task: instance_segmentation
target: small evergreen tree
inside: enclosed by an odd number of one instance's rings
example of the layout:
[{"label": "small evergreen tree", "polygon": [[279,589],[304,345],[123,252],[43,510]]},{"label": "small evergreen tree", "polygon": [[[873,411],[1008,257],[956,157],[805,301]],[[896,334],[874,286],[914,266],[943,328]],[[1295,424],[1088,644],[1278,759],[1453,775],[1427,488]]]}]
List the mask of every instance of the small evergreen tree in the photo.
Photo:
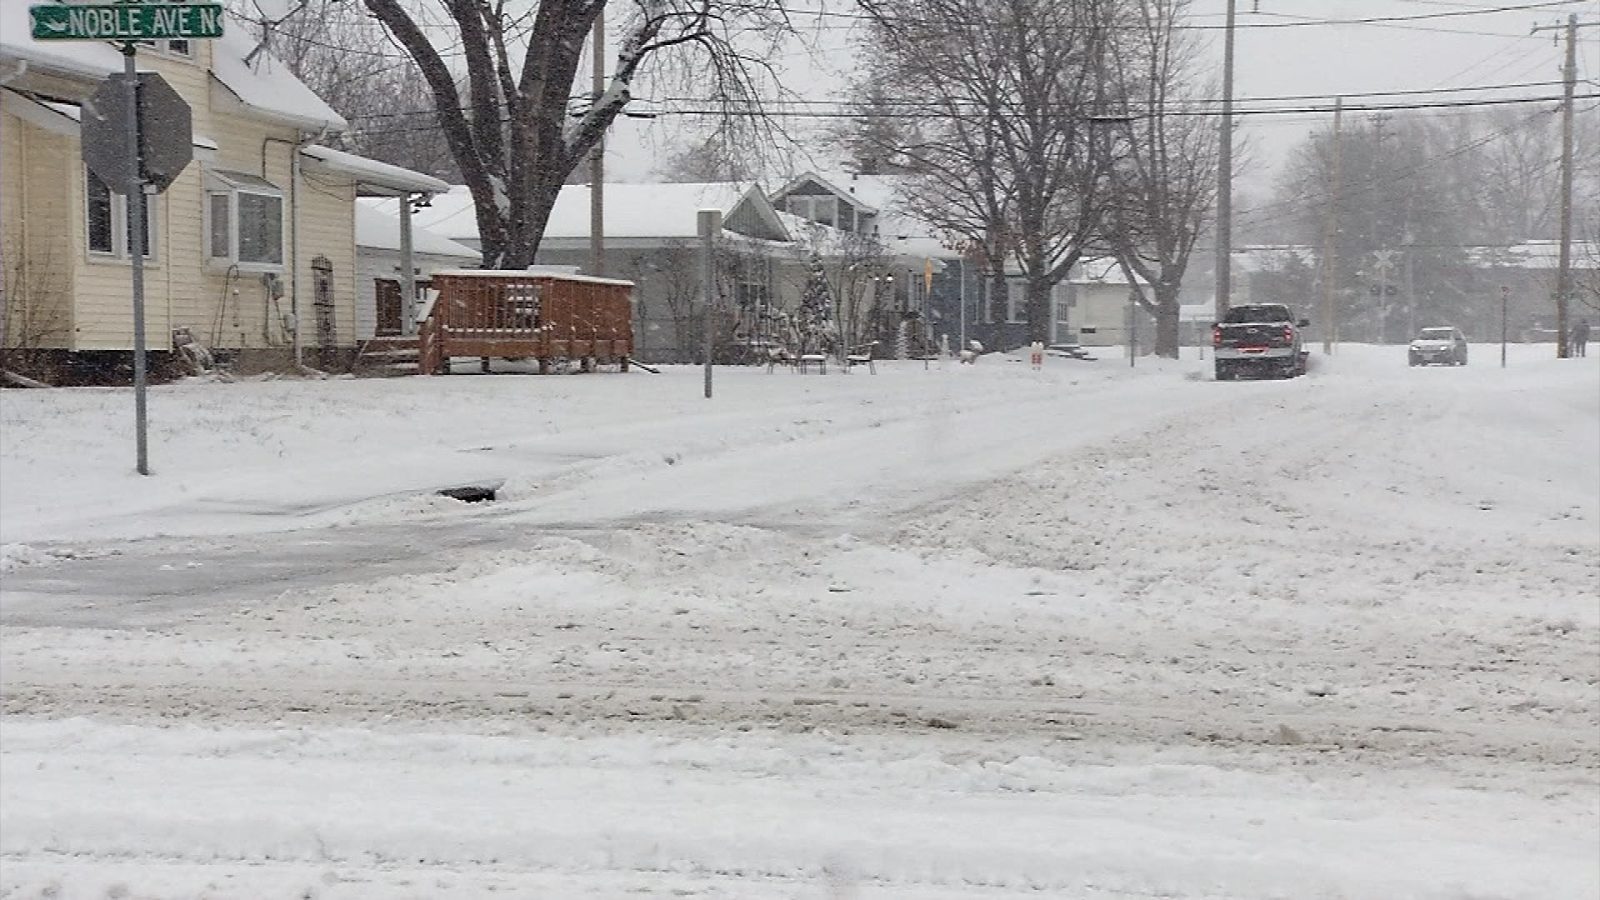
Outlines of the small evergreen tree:
[{"label": "small evergreen tree", "polygon": [[832,293],[820,255],[813,253],[810,258],[810,271],[802,295],[796,324],[800,339],[800,353],[827,352],[837,330],[834,326]]}]

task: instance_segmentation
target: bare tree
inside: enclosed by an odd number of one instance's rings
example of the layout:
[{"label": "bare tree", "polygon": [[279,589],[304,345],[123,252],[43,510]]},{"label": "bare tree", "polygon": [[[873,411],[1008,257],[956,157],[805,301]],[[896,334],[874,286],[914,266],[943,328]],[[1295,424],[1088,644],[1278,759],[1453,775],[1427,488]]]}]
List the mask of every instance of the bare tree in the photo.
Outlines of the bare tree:
[{"label": "bare tree", "polygon": [[1192,48],[1175,27],[1189,0],[1125,0],[1126,27],[1117,29],[1113,68],[1118,86],[1117,95],[1128,139],[1121,143],[1112,177],[1116,199],[1109,206],[1103,230],[1140,303],[1156,320],[1155,354],[1176,359],[1179,347],[1179,292],[1198,238],[1208,227],[1217,190],[1215,120],[1210,117],[1170,114],[1195,95],[1194,64]]},{"label": "bare tree", "polygon": [[31,258],[10,245],[0,256],[4,266],[3,291],[0,295],[0,371],[11,373],[28,373],[48,378],[48,348],[61,346],[70,333],[70,299],[65,274],[67,267],[48,250]]},{"label": "bare tree", "polygon": [[862,175],[900,175],[912,171],[912,161],[907,156],[907,150],[920,142],[916,119],[905,114],[909,107],[888,96],[886,82],[881,79],[870,79],[854,89],[855,99],[848,104],[852,115],[827,131],[828,137],[845,151],[851,172]]},{"label": "bare tree", "polygon": [[669,153],[656,170],[656,175],[666,182],[696,182],[749,181],[755,174],[748,157],[737,148],[730,146],[722,135],[715,132],[702,138],[694,139]]},{"label": "bare tree", "polygon": [[[765,48],[780,39],[788,25],[781,0],[636,0],[621,23],[617,54],[604,92],[593,98],[576,83],[589,34],[606,4],[603,0],[540,0],[532,5],[501,0],[433,0],[421,7],[407,0],[363,0],[417,64],[427,82],[449,148],[473,199],[486,267],[520,268],[532,263],[561,185],[627,106],[636,80],[645,76],[648,63],[663,75],[674,63],[694,72],[710,103],[743,113],[760,110],[756,76],[765,71]],[[461,57],[448,60],[435,41],[444,32]],[[759,116],[728,117],[743,125],[760,125]]]},{"label": "bare tree", "polygon": [[908,96],[926,97],[921,140],[904,152],[914,174],[911,211],[956,241],[980,248],[993,279],[1003,287],[1005,263],[1014,259],[1025,282],[1029,340],[1048,340],[1051,290],[1079,260],[1098,221],[1104,193],[1096,189],[1099,167],[1091,120],[1106,100],[1102,91],[1115,0],[860,0],[871,21],[870,40],[889,83]]},{"label": "bare tree", "polygon": [[429,97],[429,88],[416,64],[389,40],[381,25],[357,6],[335,0],[307,0],[281,19],[269,19],[252,3],[235,0],[235,11],[254,26],[257,41],[350,123],[346,132],[321,138],[328,145],[451,180],[460,177],[432,110],[419,109],[419,98]]}]

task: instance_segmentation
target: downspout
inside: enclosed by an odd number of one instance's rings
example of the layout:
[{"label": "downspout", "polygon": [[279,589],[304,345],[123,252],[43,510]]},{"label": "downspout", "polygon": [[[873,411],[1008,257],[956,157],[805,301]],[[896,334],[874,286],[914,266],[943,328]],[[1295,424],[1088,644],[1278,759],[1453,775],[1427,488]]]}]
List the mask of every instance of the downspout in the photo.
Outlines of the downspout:
[{"label": "downspout", "polygon": [[301,318],[299,314],[300,279],[299,252],[299,227],[298,186],[300,179],[300,148],[314,139],[311,135],[298,131],[294,141],[268,136],[263,141],[261,155],[261,177],[267,180],[267,146],[272,143],[281,143],[290,146],[290,181],[289,204],[290,208],[289,284],[292,326],[291,333],[294,363],[297,369],[303,367],[303,347]]}]

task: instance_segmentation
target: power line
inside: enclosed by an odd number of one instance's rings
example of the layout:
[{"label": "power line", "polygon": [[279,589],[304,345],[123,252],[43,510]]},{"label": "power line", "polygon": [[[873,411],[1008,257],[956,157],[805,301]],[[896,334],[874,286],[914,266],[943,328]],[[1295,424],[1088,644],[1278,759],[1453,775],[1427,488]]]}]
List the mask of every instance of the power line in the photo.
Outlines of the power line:
[{"label": "power line", "polygon": [[[1290,18],[1294,21],[1273,22],[1235,23],[1235,30],[1266,30],[1292,28],[1358,25],[1385,25],[1555,8],[1584,3],[1589,0],[1544,0],[1544,2],[1512,4],[1490,7],[1459,9],[1410,15],[1374,16],[1344,19],[1318,19],[1306,17],[1294,17],[1289,14],[1258,12],[1250,14],[1265,17]],[[897,15],[878,15],[828,10],[786,10],[788,15],[873,23],[919,25],[949,28],[959,23]],[[1176,23],[1171,26],[1174,30],[1195,31],[1223,31],[1229,26],[1221,24],[1190,24]],[[1527,38],[1532,36],[1523,34],[1502,34],[1448,30],[1453,33],[1480,34],[1487,36]],[[750,4],[724,4],[728,8],[752,10],[759,8]]]},{"label": "power line", "polygon": [[[799,119],[931,118],[940,108],[930,105],[922,112],[876,112],[868,113],[847,110],[717,109],[688,108],[652,110],[653,115],[729,115],[745,117],[756,116]],[[1425,110],[1492,106],[1563,101],[1561,95],[1531,97],[1493,98],[1432,103],[1371,103],[1345,106],[1346,111],[1361,112]],[[1332,113],[1332,105],[1306,105],[1302,106],[1233,110],[1236,116],[1269,116],[1316,113]],[[1208,109],[1180,109],[1167,109],[1166,116],[1212,116],[1214,112]],[[1576,99],[1590,99],[1600,97],[1600,93],[1578,95]],[[1149,118],[1148,114],[1136,113],[1132,117]],[[1011,117],[1001,112],[1002,117]]]},{"label": "power line", "polygon": [[[633,102],[645,104],[694,104],[686,108],[661,108],[635,112],[636,117],[720,115],[801,119],[925,119],[941,117],[947,113],[947,108],[920,100],[892,99],[885,101],[895,109],[864,111],[845,101],[795,99],[783,100],[748,108],[700,108],[714,102],[706,98],[669,97],[655,99],[639,98]],[[1546,96],[1485,98],[1426,102],[1378,102],[1343,106],[1346,111],[1419,111],[1562,101],[1561,95]],[[1492,85],[1456,88],[1370,92],[1344,96],[1377,97],[1508,89],[1556,84],[1552,82],[1529,82],[1524,84]],[[1297,106],[1236,109],[1234,115],[1249,116],[1312,115],[1332,112],[1332,106],[1301,105]],[[436,115],[436,108],[353,115],[349,120],[367,120]],[[1194,108],[1169,108],[1165,114],[1176,116],[1207,116],[1215,114],[1206,107],[1221,101],[1199,100]],[[1284,97],[1254,98],[1242,102],[1260,103],[1314,98],[1320,95],[1289,95]],[[1581,94],[1576,99],[1594,99],[1600,93]],[[1134,113],[1135,117],[1148,118],[1147,114]]]}]

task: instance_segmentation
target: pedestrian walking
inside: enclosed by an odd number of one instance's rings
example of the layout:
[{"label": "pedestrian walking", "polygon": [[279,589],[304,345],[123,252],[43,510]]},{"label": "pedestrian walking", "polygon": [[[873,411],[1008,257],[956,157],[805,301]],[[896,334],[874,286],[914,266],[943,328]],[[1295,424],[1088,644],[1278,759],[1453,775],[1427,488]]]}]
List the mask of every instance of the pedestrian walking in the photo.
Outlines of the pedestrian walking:
[{"label": "pedestrian walking", "polygon": [[1586,319],[1581,319],[1571,331],[1571,344],[1568,356],[1585,357],[1590,334],[1590,326]]}]

